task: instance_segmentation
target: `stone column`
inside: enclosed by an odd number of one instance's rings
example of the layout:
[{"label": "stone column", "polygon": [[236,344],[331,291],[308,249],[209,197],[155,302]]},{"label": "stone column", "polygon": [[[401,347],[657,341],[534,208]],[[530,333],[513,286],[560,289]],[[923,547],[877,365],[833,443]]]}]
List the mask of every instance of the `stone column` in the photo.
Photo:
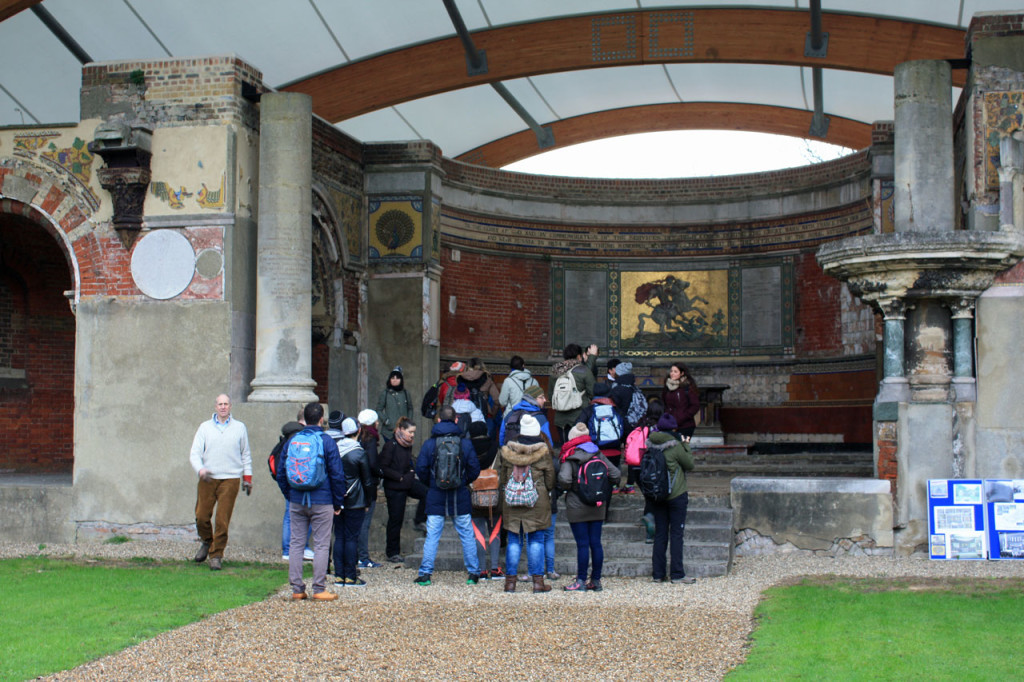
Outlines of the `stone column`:
[{"label": "stone column", "polygon": [[897,232],[950,231],[954,228],[954,193],[951,68],[948,62],[937,60],[919,60],[898,64],[894,72],[895,94],[895,228]]},{"label": "stone column", "polygon": [[1014,189],[1018,183],[1024,161],[1024,149],[1021,140],[1017,139],[1022,134],[1018,131],[1011,135],[1004,136],[1000,141],[1000,163],[998,169],[1000,184],[999,198],[1000,229],[1007,230],[1015,229],[1015,204]]},{"label": "stone column", "polygon": [[880,303],[884,318],[884,350],[883,373],[886,379],[904,377],[905,311],[906,307],[903,301],[899,299],[891,299]]},{"label": "stone column", "polygon": [[313,390],[311,344],[312,190],[312,107],[309,95],[288,93],[266,93],[261,97],[257,262],[256,361],[250,401],[303,403],[318,400]]}]

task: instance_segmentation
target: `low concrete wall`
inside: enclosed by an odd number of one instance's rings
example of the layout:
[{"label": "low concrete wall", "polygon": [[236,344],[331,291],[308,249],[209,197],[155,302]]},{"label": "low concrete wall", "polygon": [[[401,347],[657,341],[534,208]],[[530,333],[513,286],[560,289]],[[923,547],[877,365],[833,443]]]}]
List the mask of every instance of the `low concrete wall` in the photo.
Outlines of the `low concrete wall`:
[{"label": "low concrete wall", "polygon": [[893,547],[893,508],[889,481],[874,479],[833,478],[737,478],[732,480],[730,494],[734,515],[734,528],[737,532],[736,556],[752,555],[791,551],[803,551],[834,556],[844,554],[891,554]]},{"label": "low concrete wall", "polygon": [[70,484],[70,477],[65,481],[59,476],[38,477],[40,481],[33,481],[31,477],[16,476],[0,480],[0,539],[13,542],[54,543],[64,543],[73,541],[75,534],[75,524],[70,520],[73,489]]}]

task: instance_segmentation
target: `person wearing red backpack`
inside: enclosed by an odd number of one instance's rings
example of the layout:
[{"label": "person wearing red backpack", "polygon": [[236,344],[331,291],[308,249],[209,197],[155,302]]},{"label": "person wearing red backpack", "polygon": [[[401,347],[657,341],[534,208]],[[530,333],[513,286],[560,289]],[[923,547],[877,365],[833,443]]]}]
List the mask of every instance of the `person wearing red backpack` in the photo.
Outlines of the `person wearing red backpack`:
[{"label": "person wearing red backpack", "polygon": [[[569,440],[562,446],[557,482],[559,488],[566,491],[565,506],[567,517],[577,546],[577,569],[575,581],[562,588],[566,591],[602,591],[601,574],[603,563],[603,551],[601,535],[608,508],[607,504],[587,504],[576,487],[581,468],[596,457],[606,468],[609,481],[608,493],[618,483],[621,476],[619,469],[612,464],[592,441],[588,428],[584,423],[578,423],[568,432]],[[589,580],[587,576],[588,564],[591,570]]]}]

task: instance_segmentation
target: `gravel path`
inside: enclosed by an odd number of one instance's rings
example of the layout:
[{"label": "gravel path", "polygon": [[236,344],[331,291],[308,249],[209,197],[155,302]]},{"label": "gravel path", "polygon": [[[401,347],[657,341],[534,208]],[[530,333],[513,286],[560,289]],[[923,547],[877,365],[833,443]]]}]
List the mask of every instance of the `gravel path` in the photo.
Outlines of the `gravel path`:
[{"label": "gravel path", "polygon": [[[438,573],[432,587],[413,586],[414,570],[386,567],[362,571],[369,584],[363,588],[338,588],[340,598],[333,603],[291,602],[287,585],[266,601],[228,611],[157,637],[119,653],[53,676],[54,680],[243,680],[267,678],[312,679],[512,679],[550,679],[581,674],[602,679],[653,679],[718,680],[745,657],[745,643],[752,628],[752,612],[765,588],[794,576],[818,574],[883,577],[1024,577],[1024,562],[932,562],[922,555],[898,559],[874,557],[834,559],[796,555],[738,558],[730,576],[700,580],[694,585],[653,584],[646,578],[605,578],[603,593],[565,593],[563,577],[549,594],[533,595],[525,582],[516,594],[502,593],[503,581],[483,581],[475,587],[464,585],[465,574]],[[135,542],[118,545],[96,544],[68,546],[0,543],[0,558],[41,554],[56,556],[187,558],[195,547],[181,543]],[[280,561],[280,556],[266,551],[229,548],[226,560]]]}]

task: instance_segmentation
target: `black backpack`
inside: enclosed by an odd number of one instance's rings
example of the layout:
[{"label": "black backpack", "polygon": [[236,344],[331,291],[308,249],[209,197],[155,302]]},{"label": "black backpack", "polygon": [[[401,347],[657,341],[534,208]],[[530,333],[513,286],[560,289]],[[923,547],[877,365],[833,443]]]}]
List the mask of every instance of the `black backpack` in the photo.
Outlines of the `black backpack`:
[{"label": "black backpack", "polygon": [[488,396],[481,391],[479,386],[469,386],[470,396],[470,401],[478,408],[479,408],[485,417],[490,413],[490,406],[488,400]]},{"label": "black backpack", "polygon": [[438,488],[443,490],[460,488],[464,483],[463,462],[461,448],[461,435],[443,435],[435,438],[435,454],[433,468],[433,474],[435,483]]},{"label": "black backpack", "polygon": [[638,484],[643,495],[649,500],[657,502],[666,500],[671,491],[673,482],[669,477],[667,465],[663,449],[656,447],[648,447],[641,459]]},{"label": "black backpack", "polygon": [[504,421],[505,425],[504,437],[501,446],[519,438],[520,433],[520,420],[528,411],[520,409],[514,410],[507,415]]},{"label": "black backpack", "polygon": [[581,501],[585,504],[599,507],[605,505],[611,499],[612,489],[610,474],[607,466],[597,453],[578,467],[574,489]]},{"label": "black backpack", "polygon": [[424,395],[421,405],[421,415],[428,419],[435,419],[439,407],[438,403],[439,387],[442,382],[438,381],[429,388]]}]

